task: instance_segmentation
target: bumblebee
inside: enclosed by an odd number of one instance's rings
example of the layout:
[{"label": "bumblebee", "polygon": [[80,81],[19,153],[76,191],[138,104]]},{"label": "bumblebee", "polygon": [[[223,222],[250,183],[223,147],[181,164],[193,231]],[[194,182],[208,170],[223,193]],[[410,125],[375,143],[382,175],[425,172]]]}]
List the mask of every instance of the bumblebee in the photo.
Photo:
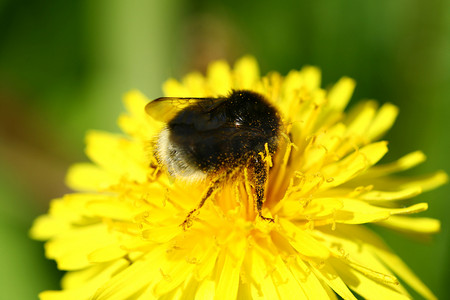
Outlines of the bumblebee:
[{"label": "bumblebee", "polygon": [[267,157],[274,154],[277,149],[281,128],[281,120],[278,112],[263,95],[252,91],[244,90],[233,90],[228,96],[213,98],[192,98],[164,97],[156,99],[148,103],[145,108],[146,112],[156,120],[166,122],[166,126],[161,131],[157,137],[155,144],[155,155],[160,164],[164,165],[172,176],[192,181],[210,179],[211,183],[196,208],[190,211],[182,225],[186,229],[192,225],[191,217],[220,186],[227,179],[246,168],[251,172],[250,180],[254,187],[256,195],[256,209],[259,217],[273,222],[273,219],[264,217],[261,212],[264,201],[265,186],[268,176],[269,167],[267,161]]}]

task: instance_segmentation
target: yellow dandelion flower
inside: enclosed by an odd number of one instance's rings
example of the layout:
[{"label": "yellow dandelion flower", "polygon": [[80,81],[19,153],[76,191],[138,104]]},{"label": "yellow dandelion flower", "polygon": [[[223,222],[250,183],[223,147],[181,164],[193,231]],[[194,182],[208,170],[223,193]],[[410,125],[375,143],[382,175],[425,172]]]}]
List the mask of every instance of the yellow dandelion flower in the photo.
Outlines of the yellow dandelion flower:
[{"label": "yellow dandelion flower", "polygon": [[321,89],[321,71],[311,66],[282,76],[274,71],[260,78],[257,62],[252,57],[244,57],[232,68],[223,61],[211,63],[206,76],[191,72],[179,82],[172,79],[164,84],[164,95],[176,97],[215,97],[228,94],[232,90],[251,90],[264,96],[279,112],[283,127],[276,154],[266,157],[271,165],[265,188],[265,199],[262,215],[274,218],[273,223],[259,218],[255,206],[255,187],[246,169],[216,190],[197,213],[188,229],[181,226],[189,212],[197,206],[209,184],[208,180],[188,182],[171,178],[154,157],[153,140],[165,125],[146,114],[145,107],[149,100],[136,90],[125,95],[125,103],[128,113],[120,116],[119,123],[126,136],[94,131],[87,135],[87,154],[93,163],[75,164],[68,172],[67,183],[77,192],[52,201],[49,212],[35,220],[31,233],[34,238],[47,241],[45,247],[47,257],[56,261],[59,269],[68,271],[62,279],[62,290],[41,292],[40,299],[337,299],[337,294],[344,299],[356,299],[355,294],[372,299],[409,299],[409,295],[399,279],[428,299],[435,299],[434,295],[384,243],[380,238],[362,224],[369,223],[418,234],[429,234],[439,231],[439,221],[427,218],[411,218],[406,215],[427,210],[427,203],[412,204],[404,200],[445,183],[448,177],[443,171],[415,178],[398,177],[393,174],[413,167],[426,159],[421,152],[413,152],[391,163],[375,165],[387,152],[387,142],[378,139],[393,125],[398,109],[392,104],[377,105],[375,101],[366,101],[344,112],[356,84],[351,78],[342,78],[329,90]]}]

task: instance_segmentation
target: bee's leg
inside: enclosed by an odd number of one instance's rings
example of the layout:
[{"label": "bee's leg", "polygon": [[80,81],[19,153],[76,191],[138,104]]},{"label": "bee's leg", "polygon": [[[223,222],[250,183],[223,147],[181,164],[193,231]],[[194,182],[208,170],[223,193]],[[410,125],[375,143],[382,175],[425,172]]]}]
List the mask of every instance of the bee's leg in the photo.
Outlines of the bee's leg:
[{"label": "bee's leg", "polygon": [[262,207],[265,200],[265,189],[268,176],[268,166],[265,159],[262,157],[258,156],[254,158],[253,165],[254,169],[255,193],[256,191],[256,207],[258,215],[261,219],[271,222],[275,222],[273,218],[266,217],[262,215]]},{"label": "bee's leg", "polygon": [[186,230],[192,226],[193,222],[193,216],[198,210],[202,208],[207,199],[209,199],[213,194],[219,187],[219,185],[223,179],[223,177],[218,177],[212,181],[206,192],[199,203],[196,208],[189,212],[184,221],[180,226],[185,230]]}]

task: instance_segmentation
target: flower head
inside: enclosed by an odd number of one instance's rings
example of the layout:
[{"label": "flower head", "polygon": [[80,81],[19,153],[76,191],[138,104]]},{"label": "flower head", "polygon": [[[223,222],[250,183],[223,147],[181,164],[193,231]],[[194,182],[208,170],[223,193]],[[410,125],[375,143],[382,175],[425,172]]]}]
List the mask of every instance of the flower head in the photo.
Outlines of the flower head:
[{"label": "flower head", "polygon": [[137,91],[130,92],[124,97],[128,113],[120,117],[119,124],[126,136],[100,132],[90,132],[87,137],[87,154],[93,163],[76,164],[70,169],[67,179],[69,185],[77,192],[52,201],[49,213],[36,219],[31,236],[47,241],[45,246],[47,257],[56,260],[59,269],[68,271],[62,281],[62,291],[45,291],[39,296],[44,299],[335,299],[337,294],[344,299],[356,299],[353,292],[366,298],[393,299],[408,299],[408,293],[397,278],[401,279],[427,299],[435,296],[382,241],[362,224],[371,223],[413,233],[430,234],[439,230],[439,221],[427,218],[410,218],[405,215],[427,210],[427,203],[412,204],[404,200],[445,183],[448,177],[443,171],[415,178],[395,177],[395,173],[415,166],[426,159],[421,152],[413,152],[392,163],[375,165],[387,153],[387,142],[378,140],[393,125],[398,109],[390,103],[378,107],[375,101],[365,101],[344,112],[356,84],[350,78],[343,78],[329,90],[320,88],[320,71],[312,66],[283,76],[274,72],[260,78],[257,64],[252,57],[244,57],[232,68],[222,60],[211,64],[206,76],[196,73],[188,74],[181,82],[171,79],[164,84],[164,95],[176,97],[215,97],[228,94],[232,90],[250,90],[264,95],[279,112],[284,125],[276,154],[267,158],[270,169],[265,191],[263,215],[273,217],[275,222],[259,219],[255,207],[255,188],[245,168],[235,177],[218,188],[197,213],[189,228],[180,227],[189,212],[196,207],[210,184],[208,180],[188,182],[171,178],[155,157],[153,140],[165,125],[148,116],[143,108],[150,101]]}]

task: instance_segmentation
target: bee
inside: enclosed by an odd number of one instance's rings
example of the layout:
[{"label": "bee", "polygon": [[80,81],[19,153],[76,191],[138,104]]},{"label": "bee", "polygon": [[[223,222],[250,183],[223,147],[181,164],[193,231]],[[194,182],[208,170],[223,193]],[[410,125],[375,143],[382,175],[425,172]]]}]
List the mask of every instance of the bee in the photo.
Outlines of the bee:
[{"label": "bee", "polygon": [[233,90],[228,96],[213,98],[194,98],[164,97],[156,99],[148,103],[145,108],[147,114],[159,121],[166,122],[166,126],[161,130],[155,141],[155,155],[159,163],[165,166],[170,174],[176,178],[192,181],[210,179],[211,183],[196,208],[189,212],[184,222],[180,225],[185,229],[192,225],[192,217],[227,179],[231,178],[246,168],[250,173],[250,181],[254,188],[256,196],[256,210],[260,218],[273,223],[273,218],[264,217],[261,212],[265,198],[265,186],[267,181],[269,169],[267,158],[276,152],[281,130],[281,118],[275,107],[261,94],[246,90]]}]

